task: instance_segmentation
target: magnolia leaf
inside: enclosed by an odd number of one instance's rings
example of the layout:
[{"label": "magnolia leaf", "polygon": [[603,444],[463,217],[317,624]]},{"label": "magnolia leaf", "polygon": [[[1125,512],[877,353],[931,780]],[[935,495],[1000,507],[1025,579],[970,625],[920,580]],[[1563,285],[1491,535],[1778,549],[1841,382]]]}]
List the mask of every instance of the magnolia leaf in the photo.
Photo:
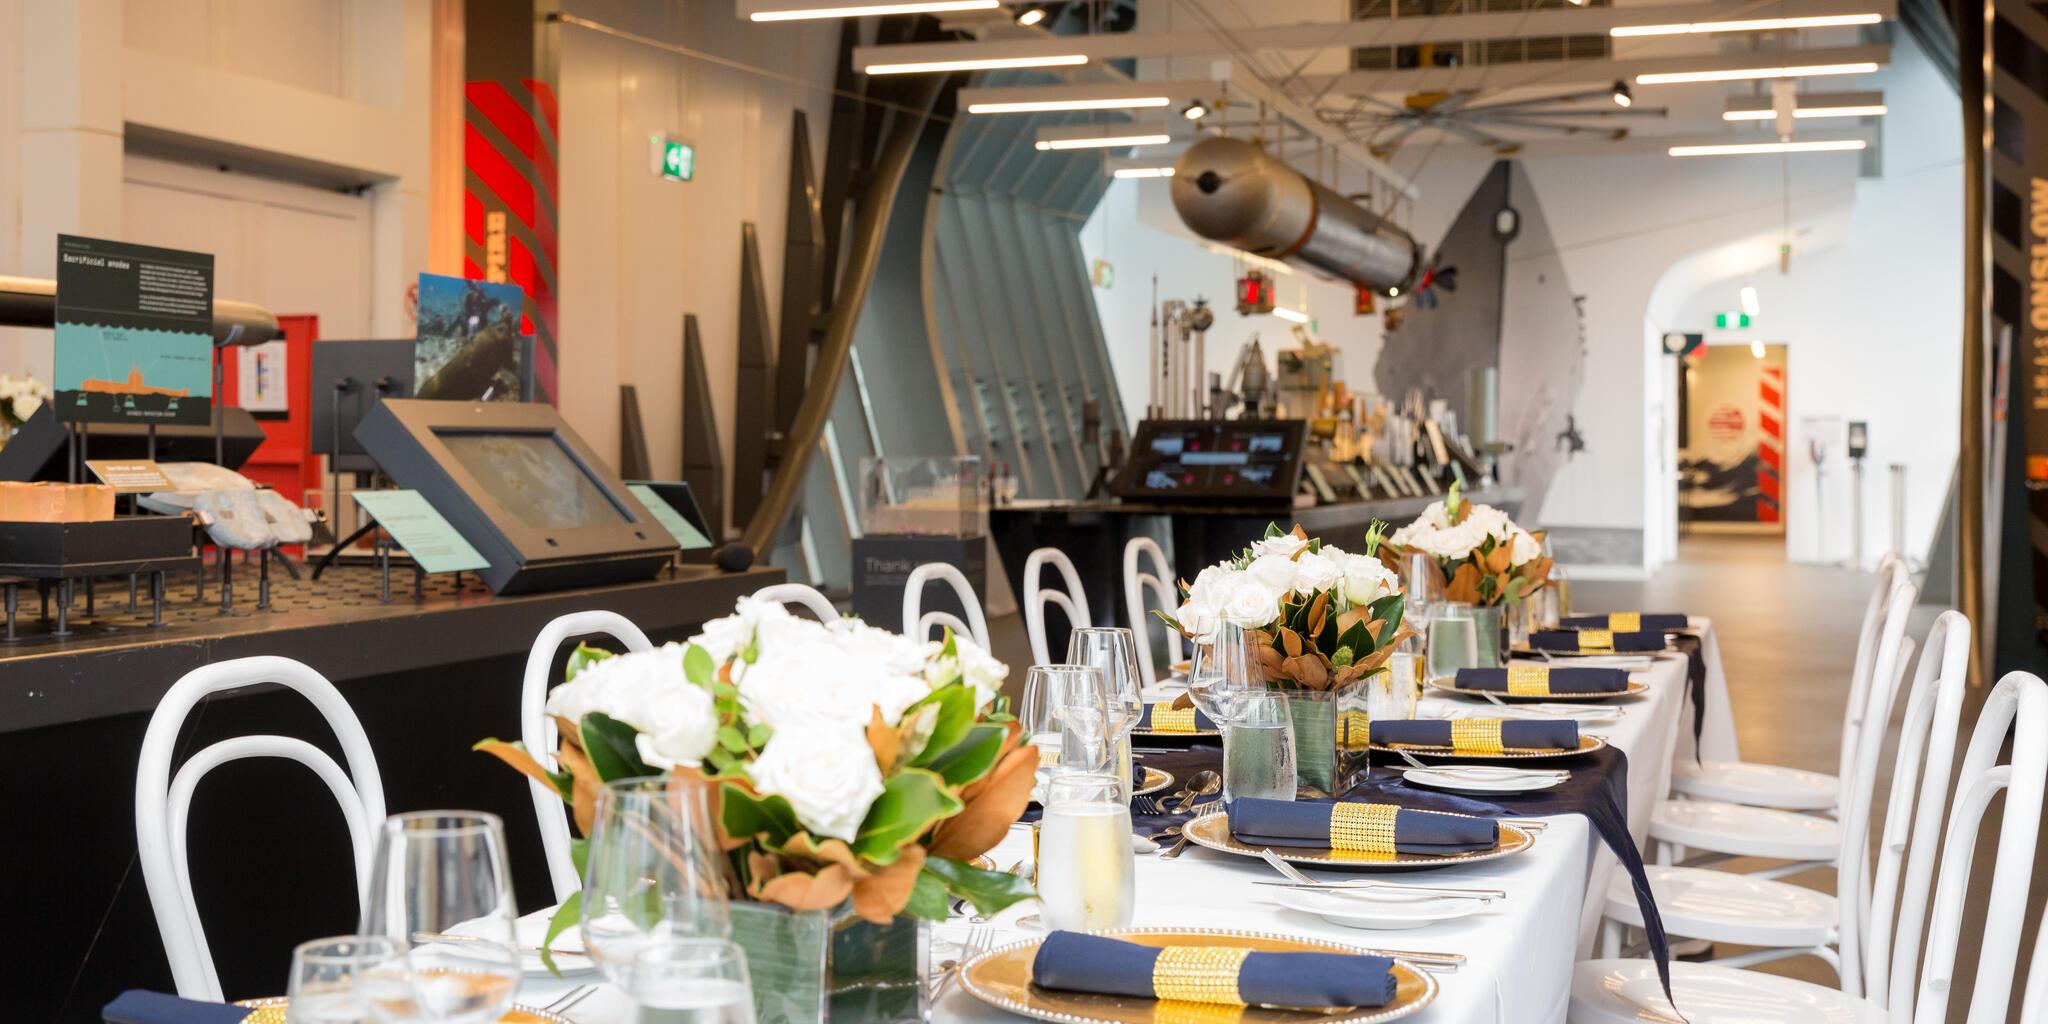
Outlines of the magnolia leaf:
[{"label": "magnolia leaf", "polygon": [[1264,539],[1272,539],[1283,535],[1282,530],[1278,527],[1277,522],[1270,521],[1264,534]]},{"label": "magnolia leaf", "polygon": [[939,824],[927,849],[932,856],[968,860],[987,852],[1004,839],[1010,827],[1027,807],[1039,762],[1038,748],[1028,744],[1010,750],[986,776],[963,792],[965,808]]},{"label": "magnolia leaf", "polygon": [[621,779],[645,777],[658,774],[640,758],[635,740],[638,733],[633,728],[602,713],[593,711],[585,714],[580,725],[581,744],[601,780],[607,783]]},{"label": "magnolia leaf", "polygon": [[936,822],[958,814],[965,805],[946,788],[945,780],[935,772],[914,767],[902,769],[885,781],[883,793],[872,803],[852,844],[855,851],[871,863],[886,866],[894,863],[906,845],[912,843]]},{"label": "magnolia leaf", "polygon": [[1340,650],[1349,650],[1354,657],[1373,649],[1372,637],[1366,621],[1361,617],[1352,622],[1340,635],[1337,641]]},{"label": "magnolia leaf", "polygon": [[1004,728],[994,725],[975,725],[960,742],[930,761],[929,768],[943,777],[948,785],[958,789],[980,779],[995,765],[1005,746],[1006,737]]},{"label": "magnolia leaf", "polygon": [[715,667],[711,655],[703,647],[691,643],[685,650],[683,661],[684,675],[689,682],[699,686],[710,686],[714,679]]},{"label": "magnolia leaf", "polygon": [[1370,611],[1371,619],[1380,623],[1375,635],[1377,642],[1374,649],[1387,646],[1393,634],[1401,628],[1404,619],[1406,598],[1404,594],[1396,593],[1373,602]]},{"label": "magnolia leaf", "polygon": [[590,844],[588,838],[579,837],[570,839],[570,853],[573,867],[578,878],[584,878],[587,874],[587,864]]},{"label": "magnolia leaf", "polygon": [[571,802],[572,816],[579,832],[587,836],[594,826],[596,794],[601,790],[603,781],[581,747],[569,740],[570,733],[563,733],[564,741],[558,751],[557,760],[572,776],[574,780]]},{"label": "magnolia leaf", "polygon": [[480,741],[471,750],[489,753],[525,775],[557,792],[566,801],[573,801],[574,779],[569,773],[550,771],[540,764],[523,743],[502,741],[493,738]]},{"label": "magnolia leaf", "polygon": [[1179,623],[1175,617],[1160,609],[1153,609],[1152,613],[1176,632],[1186,635],[1188,630]]},{"label": "magnolia leaf", "polygon": [[973,688],[963,685],[955,685],[938,689],[912,707],[935,705],[938,709],[929,738],[907,762],[913,766],[923,766],[952,747],[964,737],[975,722],[978,695]]},{"label": "magnolia leaf", "polygon": [[566,663],[564,673],[564,682],[572,680],[582,671],[597,662],[614,656],[612,651],[580,644],[572,652]]},{"label": "magnolia leaf", "polygon": [[888,725],[878,707],[871,707],[871,719],[865,730],[866,739],[874,754],[879,772],[886,777],[894,768],[898,759],[902,743],[901,735],[897,729]]},{"label": "magnolia leaf", "polygon": [[821,842],[817,841],[806,832],[798,832],[779,848],[779,852],[787,856],[819,862],[820,866],[827,864],[837,864],[845,867],[855,882],[871,873],[845,841],[835,838],[828,838]]},{"label": "magnolia leaf", "polygon": [[1280,645],[1288,658],[1296,658],[1302,655],[1304,647],[1301,636],[1293,630],[1283,628],[1280,632]]},{"label": "magnolia leaf", "polygon": [[[941,708],[936,704],[926,702],[905,712],[898,727],[899,742],[897,764],[909,755],[924,750],[934,732]],[[871,708],[871,714],[879,714],[878,708]]]},{"label": "magnolia leaf", "polygon": [[925,874],[938,876],[953,895],[966,900],[983,916],[993,915],[1013,904],[1034,895],[1031,885],[1021,878],[1009,872],[980,869],[959,861],[940,857],[928,857],[924,865]]},{"label": "magnolia leaf", "polygon": [[731,842],[740,843],[756,839],[768,847],[779,848],[801,829],[794,811],[786,799],[779,796],[760,797],[731,782],[725,782],[720,789],[720,827]]},{"label": "magnolia leaf", "polygon": [[950,902],[947,883],[941,877],[930,870],[928,865],[919,872],[908,898],[901,911],[904,915],[935,921],[945,921],[950,915]]},{"label": "magnolia leaf", "polygon": [[853,890],[854,880],[843,865],[831,864],[814,874],[791,872],[778,875],[758,887],[757,898],[763,901],[776,903],[797,910],[828,910],[838,906]]},{"label": "magnolia leaf", "polygon": [[540,947],[539,958],[543,966],[558,979],[562,975],[552,959],[552,944],[568,927],[580,920],[583,893],[579,890],[570,894],[559,906],[550,918],[543,942]]},{"label": "magnolia leaf", "polygon": [[1303,526],[1297,522],[1292,527],[1288,534],[1298,540],[1307,541],[1308,537]]},{"label": "magnolia leaf", "polygon": [[925,848],[913,844],[904,848],[889,867],[855,882],[852,891],[852,907],[857,914],[872,923],[887,924],[908,904],[926,858]]}]

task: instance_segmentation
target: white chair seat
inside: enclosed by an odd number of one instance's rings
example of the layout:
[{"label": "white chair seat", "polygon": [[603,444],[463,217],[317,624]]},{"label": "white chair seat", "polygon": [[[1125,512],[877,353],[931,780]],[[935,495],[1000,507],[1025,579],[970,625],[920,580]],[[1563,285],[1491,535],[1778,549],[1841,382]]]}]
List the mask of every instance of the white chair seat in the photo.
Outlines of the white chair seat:
[{"label": "white chair seat", "polygon": [[[1797,885],[1735,873],[1687,867],[1652,865],[1645,867],[1666,930],[1671,936],[1767,947],[1821,946],[1834,943],[1839,912],[1835,898]],[[1642,929],[1644,923],[1628,876],[1615,871],[1606,896],[1605,917]]]},{"label": "white chair seat", "polygon": [[[1887,1020],[1885,1012],[1835,989],[1773,975],[1706,964],[1675,961],[1670,964],[1674,997],[1689,1024],[1879,1024]],[[1665,997],[1653,961],[1633,959],[1587,960],[1575,965],[1568,1019],[1575,1024],[1681,1024]]]},{"label": "white chair seat", "polygon": [[1682,757],[1674,761],[1671,785],[1673,792],[1700,799],[1795,811],[1829,811],[1837,805],[1839,781],[1832,775],[1761,763],[1714,761],[1697,764]]},{"label": "white chair seat", "polygon": [[1841,848],[1840,826],[1836,821],[1812,816],[1717,801],[1664,800],[1653,809],[1650,836],[1653,840],[1711,852],[1789,860],[1833,862]]}]

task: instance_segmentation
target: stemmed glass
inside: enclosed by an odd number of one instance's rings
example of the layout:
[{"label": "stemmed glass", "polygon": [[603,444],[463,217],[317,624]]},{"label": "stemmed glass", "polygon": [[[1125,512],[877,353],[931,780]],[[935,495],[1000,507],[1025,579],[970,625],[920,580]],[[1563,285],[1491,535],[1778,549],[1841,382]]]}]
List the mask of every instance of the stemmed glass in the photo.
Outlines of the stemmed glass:
[{"label": "stemmed glass", "polygon": [[374,1020],[366,990],[375,971],[400,960],[391,941],[379,936],[344,936],[307,941],[294,949],[289,983],[287,988],[286,1024],[370,1024]]},{"label": "stemmed glass", "polygon": [[1105,772],[1112,770],[1115,738],[1108,690],[1101,671],[1083,665],[1042,665],[1029,668],[1019,713],[1020,725],[1040,751],[1038,782],[1041,786],[1058,770]]},{"label": "stemmed glass", "polygon": [[703,782],[671,777],[653,777],[609,782],[597,799],[582,893],[581,926],[585,947],[607,978],[641,1006],[686,1013],[681,1019],[702,1024],[753,1024],[753,1003],[744,954],[728,940],[730,931],[727,884]]},{"label": "stemmed glass", "polygon": [[1101,672],[1110,695],[1110,715],[1116,735],[1115,746],[1116,771],[1127,797],[1134,793],[1130,738],[1143,712],[1143,683],[1139,677],[1134,634],[1130,629],[1117,627],[1086,627],[1073,630],[1070,635],[1067,664],[1091,666]]},{"label": "stemmed glass", "polygon": [[1234,717],[1235,703],[1251,686],[1254,680],[1253,655],[1248,642],[1249,632],[1240,627],[1225,624],[1208,644],[1195,644],[1189,675],[1189,695],[1201,712],[1220,727]]},{"label": "stemmed glass", "polygon": [[392,816],[383,823],[371,878],[362,931],[366,937],[388,939],[388,959],[372,970],[363,984],[373,1016],[385,1024],[484,1024],[497,1021],[514,1000],[521,974],[515,906],[506,859],[502,822],[493,814],[467,811],[425,811]]}]

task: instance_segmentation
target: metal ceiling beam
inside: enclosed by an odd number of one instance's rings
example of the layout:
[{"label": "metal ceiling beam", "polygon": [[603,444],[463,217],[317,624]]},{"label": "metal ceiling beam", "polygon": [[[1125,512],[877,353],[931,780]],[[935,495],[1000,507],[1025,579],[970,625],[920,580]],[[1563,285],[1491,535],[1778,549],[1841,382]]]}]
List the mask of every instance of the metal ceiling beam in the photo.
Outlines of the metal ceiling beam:
[{"label": "metal ceiling beam", "polygon": [[857,47],[853,54],[855,68],[884,63],[1041,56],[1049,53],[1078,54],[1094,62],[1123,58],[1230,56],[1241,50],[1307,50],[1604,33],[1617,27],[1769,17],[1774,18],[1876,13],[1889,20],[1896,16],[1896,0],[1778,0],[1762,8],[1753,0],[1708,0],[1704,2],[1617,7],[1567,7],[1555,9],[1412,17],[1238,28],[1222,34],[1211,30],[1109,33],[1081,36],[1046,36]]},{"label": "metal ceiling beam", "polygon": [[[1331,94],[1409,93],[1484,88],[1491,93],[1527,86],[1565,87],[1609,83],[1643,74],[1867,62],[1883,66],[1889,63],[1889,45],[1859,47],[1776,50],[1745,54],[1712,54],[1622,59],[1551,61],[1389,71],[1354,72],[1335,76],[1305,76],[1300,80],[1317,92],[1327,88]],[[1666,87],[1637,85],[1637,89]]]}]

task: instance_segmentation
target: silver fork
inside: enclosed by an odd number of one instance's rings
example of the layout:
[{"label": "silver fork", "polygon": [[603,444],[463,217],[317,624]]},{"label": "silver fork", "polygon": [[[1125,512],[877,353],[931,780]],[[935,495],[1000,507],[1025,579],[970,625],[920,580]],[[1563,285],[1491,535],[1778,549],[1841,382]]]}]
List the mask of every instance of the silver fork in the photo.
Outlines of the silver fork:
[{"label": "silver fork", "polygon": [[935,980],[930,1002],[935,1005],[946,992],[951,983],[965,967],[993,945],[994,931],[991,927],[978,926],[971,928],[956,954],[956,958],[940,965],[941,975]]},{"label": "silver fork", "polygon": [[1138,814],[1146,816],[1156,816],[1162,813],[1155,796],[1142,795],[1135,798],[1133,802],[1133,810]]},{"label": "silver fork", "polygon": [[556,1000],[541,1008],[546,1012],[558,1015],[579,1003],[595,992],[596,986],[592,984],[582,984],[571,989]]}]

